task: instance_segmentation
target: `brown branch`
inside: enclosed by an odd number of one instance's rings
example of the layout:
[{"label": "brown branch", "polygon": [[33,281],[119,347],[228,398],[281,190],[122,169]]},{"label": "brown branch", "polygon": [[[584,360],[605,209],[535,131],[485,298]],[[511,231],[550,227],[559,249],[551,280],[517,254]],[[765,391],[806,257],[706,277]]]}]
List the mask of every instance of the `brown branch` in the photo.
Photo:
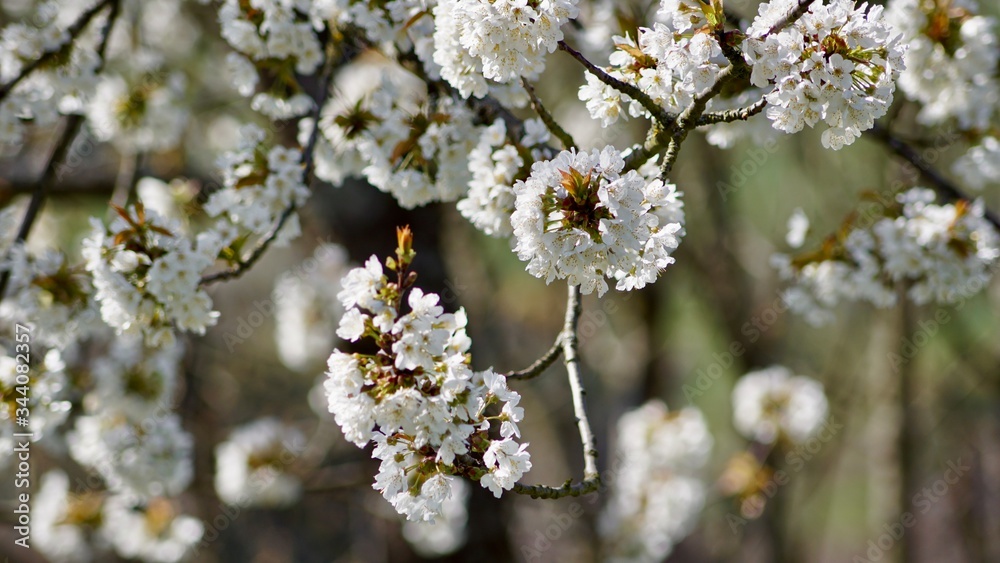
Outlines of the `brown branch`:
[{"label": "brown branch", "polygon": [[660,177],[662,181],[666,182],[678,155],[681,145],[686,138],[689,132],[698,126],[698,121],[702,116],[710,100],[721,92],[727,83],[738,76],[741,70],[733,65],[729,65],[721,71],[712,87],[694,98],[692,102],[678,117],[667,147],[660,170]]},{"label": "brown branch", "polygon": [[[932,186],[939,194],[952,201],[957,200],[964,200],[971,201],[972,199],[922,158],[918,151],[889,131],[886,127],[876,124],[873,128],[863,132],[864,135],[877,140],[889,148],[898,156],[913,165],[918,171]],[[987,208],[984,212],[984,216],[996,229],[1000,230],[1000,218],[994,212]]]},{"label": "brown branch", "polygon": [[699,117],[697,121],[697,126],[701,126],[739,121],[744,121],[762,112],[766,108],[767,102],[763,97],[755,103],[747,107],[719,112],[712,112],[706,113]]},{"label": "brown branch", "polygon": [[521,82],[529,97],[532,107],[547,127],[561,142],[566,150],[577,146],[571,135],[564,130],[555,120],[551,114],[545,109],[541,101],[537,96],[533,87],[527,80],[522,77]]},{"label": "brown branch", "polygon": [[645,93],[637,87],[614,77],[592,63],[583,55],[568,45],[563,41],[559,41],[559,48],[569,54],[578,61],[592,74],[607,85],[629,96],[640,103],[655,119],[665,125],[672,123],[675,117],[668,112]]},{"label": "brown branch", "polygon": [[767,32],[760,39],[779,32],[796,21],[808,11],[809,7],[815,0],[799,0],[799,1],[795,8],[788,14],[779,20],[769,28]]},{"label": "brown branch", "polygon": [[579,371],[577,326],[581,312],[580,286],[570,285],[568,289],[567,308],[563,333],[560,339],[564,355],[574,408],[574,412],[582,444],[584,461],[584,480],[574,484],[570,479],[560,487],[515,484],[512,490],[517,493],[527,495],[533,498],[554,499],[581,495],[596,491],[600,488],[601,480],[597,465],[598,452],[595,443],[595,438],[590,426],[585,407],[585,390],[583,389]]}]

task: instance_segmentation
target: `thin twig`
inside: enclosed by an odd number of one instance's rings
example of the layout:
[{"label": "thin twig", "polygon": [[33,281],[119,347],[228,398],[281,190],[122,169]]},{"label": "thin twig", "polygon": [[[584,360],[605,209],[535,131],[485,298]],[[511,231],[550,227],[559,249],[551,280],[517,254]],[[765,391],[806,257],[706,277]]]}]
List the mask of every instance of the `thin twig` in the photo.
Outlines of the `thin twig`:
[{"label": "thin twig", "polygon": [[561,332],[557,337],[551,348],[540,358],[526,368],[516,371],[510,372],[505,375],[506,379],[511,380],[525,380],[534,378],[542,373],[558,359],[564,349],[562,344],[564,333]]},{"label": "thin twig", "polygon": [[[251,268],[264,254],[277,237],[281,230],[298,208],[293,201],[282,213],[271,229],[256,245],[248,256],[238,261],[236,265],[232,268],[204,276],[200,280],[199,285],[207,285],[217,282],[237,278]],[[314,155],[319,133],[319,116],[329,97],[330,87],[329,83],[335,62],[334,58],[328,52],[321,76],[321,90],[311,115],[313,127],[306,146],[303,151],[303,165],[302,180],[308,186],[311,182],[314,166]]]},{"label": "thin twig", "polygon": [[541,101],[537,96],[533,87],[527,80],[522,77],[521,81],[522,85],[528,94],[532,107],[547,127],[562,143],[565,149],[569,149],[577,146],[571,135],[567,132],[557,123],[553,117],[544,107]]},{"label": "thin twig", "polygon": [[118,0],[102,0],[88,10],[84,11],[72,25],[67,28],[68,39],[54,49],[43,53],[39,58],[22,67],[19,73],[12,80],[0,87],[0,102],[4,99],[20,82],[41,66],[50,60],[72,43],[92,19],[107,6],[113,2],[116,6],[111,9],[117,11]]},{"label": "thin twig", "polygon": [[568,45],[563,41],[559,41],[559,48],[572,56],[578,61],[590,72],[601,81],[637,101],[658,121],[666,125],[673,122],[674,117],[639,88],[614,77],[592,63],[583,55]]},{"label": "thin twig", "polygon": [[[78,114],[67,117],[64,128],[38,182],[36,184],[18,231],[14,244],[22,243],[26,241],[35,222],[47,198],[50,187],[59,175],[59,168],[69,152],[84,122],[84,117]],[[103,68],[105,61],[105,54],[112,28],[118,17],[120,5],[118,0],[110,0],[111,8],[106,21],[101,31],[101,39],[97,50],[98,62],[93,74],[99,74]],[[11,273],[9,269],[0,274],[0,300],[2,300],[10,279]]]},{"label": "thin twig", "polygon": [[697,126],[702,126],[720,123],[725,123],[739,121],[744,121],[762,112],[766,108],[767,102],[763,97],[756,102],[746,107],[719,112],[707,112],[697,119]]},{"label": "thin twig", "polygon": [[568,290],[567,307],[563,337],[562,339],[564,358],[573,401],[574,411],[583,448],[584,462],[584,477],[585,481],[595,480],[599,482],[599,473],[597,467],[597,459],[598,453],[595,443],[595,438],[590,426],[585,407],[585,391],[582,385],[577,354],[578,345],[577,326],[581,311],[580,286],[570,285]]},{"label": "thin twig", "polygon": [[771,26],[765,34],[760,38],[763,38],[779,32],[796,21],[808,11],[809,6],[817,0],[800,0],[796,6],[791,12]]},{"label": "thin twig", "polygon": [[[972,199],[922,158],[918,151],[905,142],[894,135],[886,128],[877,123],[872,129],[865,131],[863,135],[876,139],[888,147],[897,155],[913,165],[938,193],[950,200],[963,200],[972,201]],[[994,212],[987,208],[984,212],[984,217],[1000,231],[1000,218]]]},{"label": "thin twig", "polygon": [[577,327],[581,311],[581,303],[579,286],[569,285],[568,292],[566,316],[561,341],[574,408],[574,415],[576,419],[583,449],[584,465],[584,479],[576,484],[569,480],[560,487],[515,484],[512,490],[517,493],[527,495],[533,498],[553,499],[582,495],[599,490],[601,484],[600,475],[597,466],[598,452],[596,448],[595,437],[590,427],[585,406],[585,391],[582,385],[579,369]]},{"label": "thin twig", "polygon": [[529,496],[534,499],[556,499],[568,497],[575,497],[597,491],[600,487],[600,479],[594,478],[575,483],[569,482],[560,487],[554,487],[542,485],[524,485],[516,482],[511,490],[516,493]]}]

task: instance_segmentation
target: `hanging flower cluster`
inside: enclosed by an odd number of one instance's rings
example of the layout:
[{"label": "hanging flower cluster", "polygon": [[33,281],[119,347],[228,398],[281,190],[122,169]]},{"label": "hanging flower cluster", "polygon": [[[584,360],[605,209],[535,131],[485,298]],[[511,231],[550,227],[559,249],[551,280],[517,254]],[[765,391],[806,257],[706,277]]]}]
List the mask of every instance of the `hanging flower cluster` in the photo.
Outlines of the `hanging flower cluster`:
[{"label": "hanging flower cluster", "polygon": [[[482,97],[485,87],[478,77],[469,79],[469,70],[473,69],[487,79],[503,83],[517,81],[519,77],[536,78],[544,69],[544,56],[554,51],[563,36],[561,26],[578,15],[577,0],[474,0],[466,1],[444,0],[435,10],[436,23],[434,60],[442,67],[441,75],[466,96],[473,94]],[[474,58],[479,60],[475,67],[469,62]]]},{"label": "hanging flower cluster", "polygon": [[[507,388],[505,377],[490,370],[475,372],[469,367],[471,342],[465,331],[465,312],[444,313],[437,296],[412,287],[415,276],[408,269],[414,255],[410,230],[401,228],[396,259],[387,259],[386,266],[396,279],[391,281],[375,256],[345,276],[339,296],[345,312],[337,334],[349,342],[369,341],[378,349],[373,353],[348,353],[337,350],[330,356],[328,378],[325,384],[330,408],[347,439],[362,447],[374,441],[374,456],[382,461],[374,486],[393,506],[410,520],[431,520],[440,515],[444,501],[452,495],[453,481],[463,475],[473,477],[499,497],[503,490],[509,490],[532,465],[525,444],[517,444],[523,409],[517,405],[521,396]],[[491,438],[489,431],[494,424],[499,427],[500,439]]]},{"label": "hanging flower cluster", "polygon": [[766,444],[782,441],[794,444],[803,443],[818,431],[826,419],[828,406],[822,385],[814,379],[795,375],[785,366],[773,366],[766,369],[750,372],[738,380],[732,392],[733,420],[738,431],[747,438]]},{"label": "hanging flower cluster", "polygon": [[213,264],[226,242],[216,231],[206,231],[192,241],[179,235],[180,227],[164,220],[138,202],[129,210],[117,208],[118,217],[107,227],[93,218],[91,236],[85,240],[83,252],[87,271],[92,274],[95,293],[104,321],[119,333],[143,334],[150,345],[170,344],[174,337],[173,328],[203,334],[206,328],[215,324],[218,313],[212,310],[211,298],[199,286],[201,274]]},{"label": "hanging flower cluster", "polygon": [[678,542],[691,532],[705,503],[706,488],[701,475],[712,449],[713,440],[702,414],[697,408],[687,408],[671,413],[661,401],[650,401],[641,407],[623,414],[617,424],[616,466],[622,468],[615,476],[610,497],[600,516],[598,529],[605,544],[604,560],[621,561],[660,561],[667,557]]}]

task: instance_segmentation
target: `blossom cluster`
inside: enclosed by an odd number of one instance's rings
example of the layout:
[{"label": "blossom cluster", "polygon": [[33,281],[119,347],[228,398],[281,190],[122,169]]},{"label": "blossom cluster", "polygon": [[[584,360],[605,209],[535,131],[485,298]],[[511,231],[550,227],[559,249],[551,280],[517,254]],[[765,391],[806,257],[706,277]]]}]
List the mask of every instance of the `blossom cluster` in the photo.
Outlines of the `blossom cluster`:
[{"label": "blossom cluster", "polygon": [[[264,130],[255,125],[244,125],[240,131],[240,141],[235,150],[226,153],[218,160],[222,172],[224,187],[211,195],[203,207],[210,216],[226,218],[236,227],[254,234],[263,236],[271,230],[289,207],[302,205],[310,194],[303,181],[302,150],[279,145],[268,147]],[[297,214],[293,214],[282,228],[277,244],[287,241],[301,233]],[[219,237],[229,242],[236,237],[219,228]]]},{"label": "blossom cluster", "polygon": [[903,59],[905,45],[884,18],[882,7],[863,4],[856,7],[853,0],[835,0],[827,4],[813,2],[805,14],[777,33],[769,33],[770,29],[796,7],[798,0],[776,0],[760,5],[758,16],[747,30],[743,48],[747,62],[752,65],[750,82],[759,88],[774,87],[766,96],[768,107],[766,113],[774,128],[791,134],[824,121],[827,126],[822,135],[823,146],[836,150],[852,143],[880,117],[885,114],[892,101],[896,80],[904,66]]},{"label": "blossom cluster", "polygon": [[14,459],[13,434],[26,431],[15,426],[15,416],[18,410],[27,406],[30,410],[31,415],[27,429],[32,435],[31,439],[36,441],[44,439],[55,433],[56,429],[64,423],[68,417],[71,409],[70,394],[71,387],[62,356],[58,350],[48,350],[44,355],[42,361],[32,365],[28,375],[27,389],[31,392],[23,392],[26,386],[17,384],[18,367],[19,363],[16,354],[10,354],[0,347],[0,433],[0,444],[9,445],[8,449],[0,453],[0,467],[6,466],[8,462]]},{"label": "blossom cluster", "polygon": [[[375,442],[374,456],[382,461],[374,486],[393,506],[410,520],[432,520],[441,513],[443,504],[452,493],[456,476],[471,475],[498,497],[532,467],[526,445],[517,443],[523,410],[518,404],[521,396],[507,388],[505,377],[490,370],[475,372],[469,367],[471,342],[465,332],[466,316],[463,309],[453,314],[443,312],[438,296],[408,286],[406,269],[412,254],[405,239],[409,231],[402,231],[399,258],[388,261],[389,269],[397,273],[397,281],[391,281],[374,255],[363,266],[350,271],[341,282],[340,301],[346,310],[337,333],[347,341],[372,340],[378,347],[376,354],[348,353],[336,349],[330,357],[326,389],[330,408],[347,439],[360,447]],[[499,427],[499,440],[488,434],[494,421]],[[490,414],[491,405],[501,406],[498,413]]]},{"label": "blossom cluster", "polygon": [[120,557],[158,563],[172,563],[185,560],[191,555],[204,532],[204,526],[198,519],[180,513],[175,502],[163,497],[142,500],[126,495],[110,495],[94,491],[73,493],[67,475],[56,468],[43,475],[34,508],[33,546],[52,561],[87,562],[100,559],[101,551],[93,546],[109,545]]},{"label": "blossom cluster", "polygon": [[981,189],[987,185],[993,185],[1000,184],[1000,138],[988,136],[981,139],[979,143],[973,146],[962,156],[954,162],[952,170],[962,178],[969,187],[976,189]]},{"label": "blossom cluster", "polygon": [[217,231],[211,230],[202,233],[193,241],[180,234],[180,227],[162,219],[153,211],[147,211],[140,201],[129,210],[118,208],[118,215],[107,227],[95,218],[91,220],[92,233],[84,242],[83,254],[86,269],[92,276],[96,299],[100,304],[101,317],[120,334],[142,334],[151,345],[170,344],[174,337],[174,328],[203,334],[206,328],[215,324],[219,313],[212,310],[212,300],[200,286],[201,274],[213,264],[227,242]]},{"label": "blossom cluster", "polygon": [[356,102],[329,105],[321,117],[319,125],[326,144],[317,155],[317,176],[338,184],[347,174],[362,174],[374,187],[391,194],[403,208],[411,208],[435,201],[455,201],[467,191],[471,175],[468,160],[480,128],[474,125],[471,111],[451,98],[443,98],[421,104],[411,96],[404,96],[388,75],[384,76],[379,91]]},{"label": "blossom cluster", "polygon": [[30,253],[25,244],[16,244],[7,249],[6,259],[0,262],[0,270],[10,271],[9,284],[5,298],[0,304],[0,318],[8,322],[10,326],[23,319],[30,319],[37,329],[37,342],[48,346],[64,347],[78,338],[81,326],[96,318],[90,295],[92,291],[91,280],[83,268],[71,264],[68,257],[63,253],[50,248],[38,253]]},{"label": "blossom cluster", "polygon": [[516,181],[526,179],[532,161],[552,156],[546,146],[551,134],[540,120],[525,120],[522,138],[517,142],[511,142],[508,138],[506,123],[498,119],[492,125],[483,129],[477,145],[468,155],[468,166],[472,177],[467,195],[456,204],[461,214],[487,235],[503,237],[509,237],[512,233],[510,218],[514,208],[515,196],[513,187]]},{"label": "blossom cluster", "polygon": [[96,74],[100,61],[96,51],[99,40],[98,29],[105,16],[95,16],[75,38],[71,38],[68,29],[86,7],[83,3],[50,1],[38,4],[28,23],[14,23],[5,27],[0,34],[0,83],[7,85],[23,72],[26,66],[45,56],[51,62],[26,75],[0,103],[0,152],[7,152],[20,147],[26,133],[25,120],[39,127],[52,126],[62,114],[78,114],[83,112],[90,93],[99,81]]},{"label": "blossom cluster", "polygon": [[533,79],[544,70],[546,54],[553,52],[563,37],[561,26],[578,15],[577,0],[472,0],[466,1],[444,0],[435,8],[434,61],[442,67],[441,75],[465,96],[474,95],[481,98],[486,92],[486,85],[478,76],[501,83],[516,81],[521,77]]},{"label": "blossom cluster", "polygon": [[986,129],[1000,99],[1000,83],[996,76],[1000,47],[996,31],[996,19],[979,14],[975,0],[890,0],[886,12],[886,20],[908,46],[905,58],[907,68],[899,75],[899,87],[906,97],[919,102],[922,106],[917,116],[919,122],[928,126],[939,125],[954,118],[962,129]]},{"label": "blossom cluster", "polygon": [[261,418],[235,429],[225,441],[216,447],[216,458],[215,489],[222,501],[232,505],[274,507],[287,506],[297,501],[301,494],[301,481],[288,471],[292,463],[302,452],[305,446],[304,437],[298,429],[272,418]]},{"label": "blossom cluster", "polygon": [[[729,65],[715,36],[706,31],[689,32],[688,28],[676,29],[662,23],[655,23],[652,28],[639,28],[637,40],[618,36],[613,38],[616,49],[609,59],[611,76],[636,86],[655,103],[668,111],[680,112],[698,95],[713,85],[721,71]],[[581,87],[578,96],[586,105],[592,117],[601,121],[603,127],[607,127],[622,118],[622,105],[628,103],[628,114],[634,117],[649,117],[648,110],[636,100],[604,83],[594,75],[587,73],[587,83]]]},{"label": "blossom cluster", "polygon": [[783,295],[792,309],[804,315],[811,324],[823,324],[832,320],[834,306],[841,301],[867,301],[879,307],[893,307],[897,300],[899,284],[903,284],[910,299],[917,304],[957,302],[980,290],[990,279],[1000,253],[1000,237],[985,217],[982,201],[941,204],[935,202],[935,192],[922,188],[914,188],[897,196],[895,205],[881,206],[870,224],[856,226],[849,223],[835,235],[827,239],[818,251],[795,257],[777,254],[773,260],[782,278],[793,284]]},{"label": "blossom cluster", "polygon": [[600,516],[598,528],[606,549],[603,559],[613,561],[661,561],[672,551],[673,547],[692,530],[705,503],[706,487],[700,476],[711,452],[713,440],[701,412],[691,407],[672,412],[660,401],[652,401],[623,415],[617,424],[616,466],[621,468],[615,477],[610,497]]},{"label": "blossom cluster", "polygon": [[733,421],[738,431],[747,438],[765,444],[770,444],[780,441],[793,444],[803,443],[818,431],[826,419],[828,408],[827,400],[822,385],[817,381],[808,377],[795,375],[785,366],[772,366],[766,369],[750,372],[739,379],[732,392]]},{"label": "blossom cluster", "polygon": [[280,275],[275,284],[271,297],[275,308],[275,340],[279,358],[286,367],[302,372],[325,360],[336,341],[336,326],[343,311],[337,298],[340,288],[339,281],[349,269],[346,249],[334,244],[321,244],[315,250],[313,255],[291,270]]},{"label": "blossom cluster", "polygon": [[96,87],[92,99],[88,105],[86,114],[89,127],[98,141],[111,141],[124,153],[161,151],[173,148],[180,142],[188,117],[188,111],[183,103],[186,81],[183,74],[176,72],[148,71],[137,77],[105,73]]},{"label": "blossom cluster", "polygon": [[249,2],[227,0],[219,7],[219,19],[222,37],[240,53],[229,53],[227,64],[236,90],[245,96],[253,95],[259,80],[259,71],[266,71],[268,78],[274,78],[269,91],[257,93],[251,101],[251,107],[272,119],[287,119],[305,114],[313,107],[312,99],[303,91],[295,76],[295,72],[305,75],[313,74],[323,60],[322,47],[316,33],[324,28],[322,17],[325,13],[319,3],[290,0],[256,0]]},{"label": "blossom cluster", "polygon": [[605,277],[617,280],[616,289],[621,290],[637,289],[655,281],[661,271],[674,261],[670,254],[677,246],[683,233],[683,207],[675,187],[658,179],[649,180],[633,169],[624,173],[624,158],[611,146],[589,152],[563,151],[551,160],[535,162],[527,179],[514,184],[515,208],[511,221],[516,242],[515,251],[521,260],[528,262],[527,271],[549,283],[555,279],[566,279],[569,284],[580,286],[582,293],[603,295],[609,289]]}]

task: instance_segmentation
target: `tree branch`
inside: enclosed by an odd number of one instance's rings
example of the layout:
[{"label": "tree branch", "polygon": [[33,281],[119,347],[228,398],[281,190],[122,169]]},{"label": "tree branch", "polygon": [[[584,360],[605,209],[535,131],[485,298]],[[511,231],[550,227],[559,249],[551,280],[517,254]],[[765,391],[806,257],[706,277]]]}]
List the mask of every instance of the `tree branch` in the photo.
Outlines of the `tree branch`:
[{"label": "tree branch", "polygon": [[668,112],[637,87],[614,77],[592,63],[583,55],[568,45],[563,41],[559,41],[559,48],[569,54],[578,61],[592,74],[604,83],[636,100],[658,121],[666,125],[673,122],[674,116]]},{"label": "tree branch", "polygon": [[577,146],[572,137],[557,123],[553,117],[544,107],[541,101],[537,96],[533,87],[527,80],[522,77],[520,82],[528,94],[532,107],[552,133],[560,140],[566,150]]},{"label": "tree branch", "polygon": [[[19,73],[9,82],[0,87],[0,102],[4,99],[20,82],[45,63],[53,58],[75,40],[91,20],[101,11],[110,4],[112,4],[112,11],[116,14],[118,10],[118,0],[102,0],[90,8],[83,12],[73,24],[67,28],[68,39],[57,48],[43,53],[39,58],[22,67]],[[106,41],[102,37],[102,43]],[[103,47],[100,52],[103,54]]]},{"label": "tree branch", "polygon": [[561,354],[563,350],[563,343],[564,333],[560,332],[552,346],[544,355],[526,368],[518,371],[510,372],[504,375],[509,380],[525,380],[535,378],[549,368]]},{"label": "tree branch", "polygon": [[599,473],[597,467],[598,452],[595,443],[595,438],[590,426],[585,407],[585,391],[583,387],[579,371],[577,326],[581,311],[580,286],[570,285],[568,291],[567,307],[564,330],[564,334],[562,339],[564,358],[573,399],[574,411],[583,448],[584,464],[584,481],[596,481],[599,485]]},{"label": "tree branch", "polygon": [[799,0],[799,1],[795,8],[788,14],[773,24],[761,38],[763,38],[779,32],[796,21],[806,13],[809,7],[815,0]]},{"label": "tree branch", "polygon": [[678,155],[680,147],[690,131],[698,126],[698,121],[702,116],[710,100],[721,92],[726,84],[738,75],[739,70],[731,64],[720,72],[711,88],[694,98],[691,104],[678,116],[675,127],[669,140],[660,171],[660,177],[662,181],[666,182]]},{"label": "tree branch", "polygon": [[531,485],[515,484],[512,490],[517,493],[527,495],[533,498],[555,499],[586,494],[598,490],[601,484],[597,463],[598,452],[595,443],[595,438],[590,426],[585,407],[585,394],[579,373],[577,326],[581,311],[580,291],[578,286],[569,284],[565,322],[561,337],[556,342],[562,346],[574,407],[574,415],[576,419],[583,449],[584,465],[584,479],[576,484],[569,480],[560,487],[541,485]]},{"label": "tree branch", "polygon": [[697,126],[702,126],[739,121],[744,121],[762,112],[768,103],[763,97],[751,105],[746,107],[720,112],[712,112],[706,113],[699,117],[697,121]]},{"label": "tree branch", "polygon": [[[902,140],[894,135],[886,128],[876,123],[873,128],[864,132],[865,136],[873,138],[890,148],[894,153],[914,166],[917,170],[932,186],[937,192],[949,200],[963,200],[972,201],[972,199],[922,158],[918,151]],[[984,212],[984,216],[996,229],[1000,230],[1000,218],[994,212],[987,208]]]}]

